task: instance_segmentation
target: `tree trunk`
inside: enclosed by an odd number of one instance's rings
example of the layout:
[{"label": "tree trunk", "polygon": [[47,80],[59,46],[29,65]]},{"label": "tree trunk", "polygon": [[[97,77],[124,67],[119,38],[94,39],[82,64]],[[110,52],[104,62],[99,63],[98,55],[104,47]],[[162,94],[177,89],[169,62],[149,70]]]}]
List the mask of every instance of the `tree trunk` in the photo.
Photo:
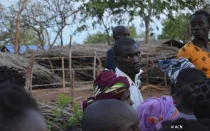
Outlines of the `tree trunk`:
[{"label": "tree trunk", "polygon": [[107,38],[107,42],[109,46],[111,44],[110,39],[109,32],[110,31],[106,30]]},{"label": "tree trunk", "polygon": [[61,42],[61,46],[63,46],[63,41],[62,32],[61,30],[60,36]]},{"label": "tree trunk", "polygon": [[19,55],[19,32],[20,18],[20,13],[18,13],[16,20],[16,31],[15,36],[14,49],[15,49],[14,53],[17,55]]},{"label": "tree trunk", "polygon": [[22,3],[22,4],[19,11],[18,10],[16,21],[16,26],[15,41],[14,43],[15,49],[14,53],[17,55],[19,55],[19,34],[20,22],[20,18],[22,13],[26,6],[27,0],[24,0]]},{"label": "tree trunk", "polygon": [[149,29],[150,25],[150,20],[145,20],[145,29],[146,27],[145,36],[145,43],[148,44],[149,44],[149,43],[150,33],[149,35],[150,31]]}]

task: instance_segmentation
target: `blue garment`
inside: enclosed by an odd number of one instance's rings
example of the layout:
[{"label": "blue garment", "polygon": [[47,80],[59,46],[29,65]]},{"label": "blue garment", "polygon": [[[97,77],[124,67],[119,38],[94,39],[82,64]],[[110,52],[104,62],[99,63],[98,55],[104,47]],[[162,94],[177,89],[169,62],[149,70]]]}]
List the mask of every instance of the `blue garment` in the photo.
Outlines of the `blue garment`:
[{"label": "blue garment", "polygon": [[116,64],[114,58],[114,52],[113,48],[110,48],[107,52],[106,56],[106,60],[105,67],[106,68],[115,72]]},{"label": "blue garment", "polygon": [[179,112],[179,116],[180,118],[184,118],[188,120],[192,119],[190,120],[196,120],[196,119],[195,115],[190,115],[185,113]]}]

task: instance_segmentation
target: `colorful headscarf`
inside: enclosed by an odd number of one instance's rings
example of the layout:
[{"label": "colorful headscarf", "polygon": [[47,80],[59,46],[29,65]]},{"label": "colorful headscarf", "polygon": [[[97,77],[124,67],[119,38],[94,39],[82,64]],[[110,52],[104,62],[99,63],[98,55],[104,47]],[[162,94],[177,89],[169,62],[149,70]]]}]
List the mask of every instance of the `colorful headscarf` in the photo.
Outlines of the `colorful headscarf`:
[{"label": "colorful headscarf", "polygon": [[176,108],[173,104],[173,100],[172,97],[168,96],[162,96],[161,98],[157,98],[153,97],[146,100],[137,108],[138,118],[139,116],[140,122],[139,127],[141,131],[155,131],[161,128],[161,123],[166,120],[175,120],[178,118],[179,114],[178,110]]},{"label": "colorful headscarf", "polygon": [[160,69],[163,73],[167,74],[170,79],[174,84],[176,83],[176,79],[180,71],[187,68],[196,68],[195,65],[194,65],[190,62],[189,61],[187,58],[180,57],[176,60],[177,59],[164,60],[160,60],[158,61],[158,65]]},{"label": "colorful headscarf", "polygon": [[84,111],[86,107],[95,101],[105,99],[120,99],[121,95],[126,91],[128,90],[130,85],[128,79],[126,77],[118,76],[112,71],[108,71],[106,70],[102,72],[101,72],[94,82],[93,86],[94,90],[94,97],[91,97],[86,100],[88,101],[84,101],[83,104],[83,109]]}]

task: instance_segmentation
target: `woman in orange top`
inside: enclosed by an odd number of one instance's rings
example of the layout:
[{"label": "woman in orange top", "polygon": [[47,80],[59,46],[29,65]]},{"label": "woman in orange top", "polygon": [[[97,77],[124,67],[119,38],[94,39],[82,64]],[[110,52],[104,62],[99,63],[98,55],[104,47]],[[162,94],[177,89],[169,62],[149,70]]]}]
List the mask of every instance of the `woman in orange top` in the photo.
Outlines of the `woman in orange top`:
[{"label": "woman in orange top", "polygon": [[181,48],[177,55],[177,58],[182,57],[188,58],[190,62],[194,64],[198,69],[202,71],[206,74],[209,79],[210,77],[210,43],[208,40],[208,36],[210,28],[210,15],[208,12],[204,11],[197,11],[192,15],[191,20],[191,30],[194,37],[194,39]]}]

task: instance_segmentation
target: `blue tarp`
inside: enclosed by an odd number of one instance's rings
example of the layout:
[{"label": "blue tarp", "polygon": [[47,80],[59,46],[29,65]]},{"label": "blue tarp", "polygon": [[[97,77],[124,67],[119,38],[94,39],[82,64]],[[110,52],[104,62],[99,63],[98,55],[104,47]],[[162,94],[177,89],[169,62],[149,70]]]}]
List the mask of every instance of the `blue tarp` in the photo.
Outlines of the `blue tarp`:
[{"label": "blue tarp", "polygon": [[[21,45],[19,50],[19,54],[24,54],[27,50],[28,47],[30,50],[41,50],[41,47],[34,45],[24,46],[26,45]],[[14,54],[14,46],[10,45],[6,45],[5,47],[10,53]],[[45,52],[46,51],[50,48],[48,45],[45,45],[44,48]]]}]

